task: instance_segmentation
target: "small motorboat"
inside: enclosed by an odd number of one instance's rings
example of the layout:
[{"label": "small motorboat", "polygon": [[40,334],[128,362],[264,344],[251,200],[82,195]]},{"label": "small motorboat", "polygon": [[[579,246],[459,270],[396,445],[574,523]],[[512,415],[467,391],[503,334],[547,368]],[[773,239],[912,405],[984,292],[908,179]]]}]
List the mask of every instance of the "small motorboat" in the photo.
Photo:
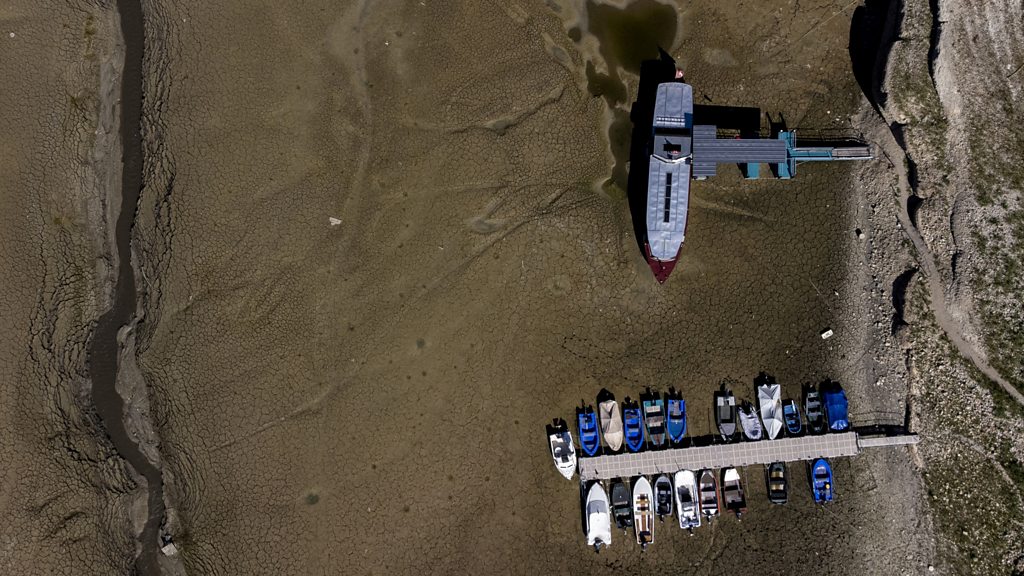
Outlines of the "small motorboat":
[{"label": "small motorboat", "polygon": [[613,482],[611,492],[612,508],[612,512],[617,528],[624,531],[633,526],[633,521],[631,499],[630,491],[624,482],[618,480]]},{"label": "small motorboat", "polygon": [[718,487],[714,472],[708,469],[703,471],[700,477],[699,486],[699,500],[701,513],[710,523],[719,513],[719,496]]},{"label": "small motorboat", "polygon": [[697,485],[696,476],[693,471],[683,470],[676,473],[674,478],[675,484],[675,502],[680,528],[690,530],[691,534],[694,528],[700,527],[700,511],[697,499]]},{"label": "small motorboat", "polygon": [[667,401],[667,429],[669,438],[672,443],[678,445],[682,442],[686,433],[687,425],[686,405],[685,401],[680,397],[678,393],[670,392]]},{"label": "small motorboat", "polygon": [[773,383],[768,384],[767,383],[758,387],[758,397],[761,417],[767,437],[772,440],[776,439],[784,427],[781,399],[781,388],[779,384]]},{"label": "small motorboat", "polygon": [[835,382],[829,381],[821,385],[821,393],[824,409],[825,417],[829,431],[836,432],[842,432],[848,430],[850,426],[848,412],[848,400],[845,392],[839,384]]},{"label": "small motorboat", "polygon": [[598,430],[598,418],[592,407],[588,405],[577,409],[578,436],[583,454],[587,456],[595,456],[599,454],[601,446],[600,439],[600,434]]},{"label": "small motorboat", "polygon": [[659,518],[659,521],[663,521],[665,516],[671,516],[673,504],[673,488],[671,478],[667,475],[662,475],[657,478],[654,485],[655,501],[655,512]]},{"label": "small motorboat", "polygon": [[830,465],[825,459],[821,458],[814,461],[812,468],[812,490],[815,502],[820,503],[832,502],[834,496],[834,492],[832,471]]},{"label": "small motorboat", "polygon": [[595,482],[590,488],[587,495],[586,506],[587,536],[588,545],[593,546],[596,552],[600,552],[601,546],[611,546],[611,519],[609,501],[608,497],[600,482]]},{"label": "small motorboat", "polygon": [[653,492],[649,481],[641,475],[634,483],[633,492],[634,529],[636,534],[637,543],[644,549],[653,542],[653,520],[654,516],[653,507]]},{"label": "small motorboat", "polygon": [[747,508],[744,492],[741,479],[739,472],[736,468],[726,468],[722,474],[722,488],[724,504],[726,510],[735,513],[737,518],[740,518],[742,514],[746,512]]},{"label": "small motorboat", "polygon": [[752,404],[748,402],[743,402],[738,411],[742,430],[744,435],[748,440],[757,441],[763,439],[763,430],[759,419]]},{"label": "small motorboat", "polygon": [[730,442],[734,438],[736,431],[736,402],[735,397],[729,389],[723,384],[721,389],[714,394],[715,404],[715,418],[716,424],[723,439]]},{"label": "small motorboat", "polygon": [[785,462],[774,462],[767,467],[767,481],[768,497],[771,502],[775,504],[786,504],[788,500],[788,484],[786,474]]},{"label": "small motorboat", "polygon": [[783,416],[788,434],[791,436],[799,436],[802,432],[802,424],[799,409],[797,402],[791,399],[788,399],[783,402]]},{"label": "small motorboat", "polygon": [[567,479],[571,479],[576,469],[577,460],[572,438],[564,420],[556,420],[554,424],[549,426],[549,440],[552,457],[559,472]]},{"label": "small motorboat", "polygon": [[813,384],[806,386],[805,397],[805,412],[809,434],[821,434],[825,432],[826,427],[824,414],[820,396],[815,386]]},{"label": "small motorboat", "polygon": [[644,416],[644,420],[647,430],[647,438],[652,448],[659,448],[664,446],[666,442],[665,413],[664,408],[664,402],[659,396],[651,395],[642,402]]},{"label": "small motorboat", "polygon": [[623,410],[625,439],[627,447],[631,452],[638,452],[642,450],[644,446],[644,425],[641,410],[638,406],[627,398],[623,405]]},{"label": "small motorboat", "polygon": [[623,425],[622,416],[617,402],[612,398],[599,403],[599,410],[601,429],[606,445],[610,451],[617,452],[621,450],[623,441]]}]

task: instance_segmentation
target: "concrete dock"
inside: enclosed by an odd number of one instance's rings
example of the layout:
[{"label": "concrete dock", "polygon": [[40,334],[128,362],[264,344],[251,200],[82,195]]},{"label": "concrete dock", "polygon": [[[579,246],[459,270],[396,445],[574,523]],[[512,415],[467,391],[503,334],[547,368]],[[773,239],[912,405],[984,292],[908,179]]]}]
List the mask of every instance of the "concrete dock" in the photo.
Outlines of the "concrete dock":
[{"label": "concrete dock", "polygon": [[782,461],[803,461],[821,458],[833,458],[857,455],[864,448],[917,444],[920,438],[915,434],[878,437],[862,437],[855,431],[841,433],[736,443],[697,447],[646,451],[639,453],[625,453],[580,459],[578,466],[581,481],[600,480],[676,472],[683,469],[695,470],[747,466]]}]

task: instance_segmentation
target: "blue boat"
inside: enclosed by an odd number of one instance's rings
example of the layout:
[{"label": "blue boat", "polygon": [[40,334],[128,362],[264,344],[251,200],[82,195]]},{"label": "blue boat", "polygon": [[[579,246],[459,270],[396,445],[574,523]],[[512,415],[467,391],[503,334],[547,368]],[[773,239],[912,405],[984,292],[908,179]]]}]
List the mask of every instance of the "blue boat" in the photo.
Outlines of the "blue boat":
[{"label": "blue boat", "polygon": [[812,466],[812,490],[815,502],[820,503],[831,502],[834,496],[834,492],[832,471],[828,462],[824,459],[816,459]]},{"label": "blue boat", "polygon": [[791,399],[787,399],[783,404],[783,416],[789,436],[799,436],[802,432],[802,424],[798,406],[796,402]]},{"label": "blue boat", "polygon": [[678,444],[682,442],[685,435],[687,426],[686,413],[686,402],[676,393],[670,392],[667,401],[667,429],[670,440],[674,444]]},{"label": "blue boat", "polygon": [[638,452],[642,450],[644,445],[644,425],[640,407],[634,402],[629,402],[628,399],[623,406],[625,437],[627,448],[632,452]]},{"label": "blue boat", "polygon": [[848,417],[848,401],[844,391],[837,383],[830,383],[830,386],[822,385],[822,393],[825,410],[825,414],[828,426],[832,431],[837,432],[845,431],[850,428]]},{"label": "blue boat", "polygon": [[601,446],[597,415],[591,406],[586,406],[577,409],[578,433],[581,447],[585,456],[596,456],[600,451]]}]

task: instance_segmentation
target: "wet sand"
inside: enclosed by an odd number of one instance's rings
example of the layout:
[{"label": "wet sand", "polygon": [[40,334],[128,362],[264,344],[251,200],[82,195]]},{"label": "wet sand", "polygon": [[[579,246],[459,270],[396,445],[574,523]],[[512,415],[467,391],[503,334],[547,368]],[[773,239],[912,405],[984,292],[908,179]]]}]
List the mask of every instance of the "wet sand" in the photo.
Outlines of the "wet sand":
[{"label": "wet sand", "polygon": [[[586,7],[539,3],[449,7],[310,4],[302,9],[180,2],[146,8],[152,20],[145,132],[150,149],[136,238],[148,322],[139,331],[140,368],[151,390],[171,508],[169,527],[194,573],[597,572],[636,573],[670,566],[700,573],[823,571],[829,573],[880,573],[923,568],[922,531],[905,524],[916,511],[919,481],[904,453],[877,454],[835,464],[841,500],[828,509],[813,507],[805,490],[795,489],[793,505],[769,510],[758,468],[746,470],[752,512],[689,537],[672,527],[645,554],[621,536],[599,557],[585,547],[579,525],[578,489],[552,470],[543,425],[606,387],[622,397],[648,386],[680,388],[690,403],[695,433],[708,433],[711,390],[724,378],[749,399],[755,374],[768,370],[795,396],[802,382],[832,377],[847,383],[855,404],[862,397],[862,337],[844,313],[855,246],[852,168],[837,165],[800,166],[796,180],[744,182],[733,166],[694,186],[687,241],[674,275],[659,287],[637,250],[625,194],[608,183],[615,161],[606,136],[616,116],[607,106],[627,107],[636,91],[630,62],[612,74],[597,38],[579,19]],[[851,15],[840,2],[794,13],[788,2],[750,3],[688,3],[667,46],[705,103],[760,107],[799,129],[843,128],[861,100],[846,50]],[[627,96],[620,103],[592,94],[595,72],[613,77],[605,86]],[[837,334],[826,342],[818,334],[827,327]]]}]

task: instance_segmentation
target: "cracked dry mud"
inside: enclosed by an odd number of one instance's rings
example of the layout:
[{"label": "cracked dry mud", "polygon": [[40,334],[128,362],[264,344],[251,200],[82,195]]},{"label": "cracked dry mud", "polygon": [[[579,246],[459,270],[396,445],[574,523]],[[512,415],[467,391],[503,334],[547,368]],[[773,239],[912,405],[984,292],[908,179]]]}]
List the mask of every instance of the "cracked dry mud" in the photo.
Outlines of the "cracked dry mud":
[{"label": "cracked dry mud", "polygon": [[[689,573],[923,573],[940,562],[921,468],[942,447],[869,452],[835,464],[840,499],[827,509],[812,505],[799,464],[789,467],[794,486],[790,506],[769,507],[760,467],[744,470],[751,508],[741,523],[729,517],[690,536],[668,523],[655,526],[656,543],[644,554],[622,533],[599,556],[583,545],[577,486],[553,473],[543,426],[606,386],[622,398],[648,386],[680,388],[690,403],[692,432],[710,433],[711,392],[724,379],[749,400],[757,372],[770,371],[793,397],[804,382],[833,378],[845,383],[856,423],[933,423],[908,397],[942,415],[919,378],[929,352],[917,262],[900,227],[911,219],[897,203],[897,152],[862,165],[801,165],[794,181],[744,181],[735,166],[693,186],[688,234],[679,265],[665,286],[658,286],[638,251],[622,181],[638,58],[655,57],[653,37],[681,64],[701,103],[759,107],[807,135],[864,135],[878,143],[891,136],[850,72],[851,20],[858,3],[724,0],[679,4],[558,1],[479,3],[223,3],[171,0],[145,3],[144,172],[132,243],[138,306],[122,357],[118,388],[128,398],[125,427],[162,473],[166,511],[162,532],[173,537],[190,574],[639,573],[668,569]],[[4,345],[2,426],[0,569],[27,574],[131,572],[145,508],[145,487],[110,445],[92,409],[84,355],[96,320],[108,307],[117,264],[110,223],[119,211],[116,117],[118,26],[114,5],[0,8],[0,21],[17,32],[0,64],[19,89],[4,95],[3,198]],[[932,205],[924,207],[921,236],[941,255]]]},{"label": "cracked dry mud", "polygon": [[[597,39],[580,20],[586,5],[528,3],[481,6],[314,4],[302,9],[165,2],[149,6],[147,121],[152,153],[135,237],[146,282],[148,326],[139,331],[139,365],[150,387],[173,516],[168,527],[182,546],[187,569],[199,573],[443,572],[640,571],[649,563],[690,567],[700,573],[728,572],[754,562],[771,574],[809,563],[855,574],[893,566],[919,570],[928,563],[927,532],[895,521],[913,513],[920,484],[905,453],[876,454],[836,465],[847,496],[825,511],[798,490],[791,507],[769,512],[758,470],[748,470],[753,510],[741,524],[728,520],[691,538],[669,529],[643,557],[622,537],[600,557],[581,545],[577,489],[553,478],[542,432],[544,423],[606,386],[625,396],[647,385],[680,387],[695,406],[706,406],[719,379],[732,378],[748,397],[757,371],[770,370],[796,395],[800,383],[834,376],[850,383],[856,406],[871,407],[857,324],[844,317],[854,237],[850,166],[807,166],[795,181],[743,182],[735,168],[695,187],[690,232],[678,270],[664,287],[656,285],[638,253],[623,192],[604,186],[611,162],[605,130],[615,114],[588,87],[587,66],[609,73]],[[791,126],[847,130],[860,93],[848,71],[845,38],[851,13],[832,3],[791,13],[785,5],[740,3],[690,5],[676,17],[678,34],[670,47],[705,100],[782,112]],[[627,93],[635,95],[635,74],[617,71]],[[709,431],[708,414],[694,410],[694,430]],[[828,326],[838,334],[826,343],[818,334]]]}]

